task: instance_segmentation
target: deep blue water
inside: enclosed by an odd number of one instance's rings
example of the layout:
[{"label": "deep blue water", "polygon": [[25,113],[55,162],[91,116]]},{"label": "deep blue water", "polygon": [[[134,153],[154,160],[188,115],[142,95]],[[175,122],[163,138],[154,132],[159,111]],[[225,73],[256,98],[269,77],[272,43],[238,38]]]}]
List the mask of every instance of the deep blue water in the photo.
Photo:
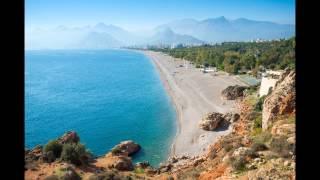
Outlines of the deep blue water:
[{"label": "deep blue water", "polygon": [[26,51],[25,62],[25,147],[31,148],[38,144],[45,144],[48,140],[56,138],[69,130],[75,130],[79,134],[81,141],[97,156],[104,154],[121,141],[131,139],[142,145],[142,150],[134,156],[134,162],[146,160],[155,166],[166,159],[176,130],[175,111],[170,99],[161,83],[158,73],[149,59],[142,54],[136,52],[124,50],[39,50],[35,51]]}]

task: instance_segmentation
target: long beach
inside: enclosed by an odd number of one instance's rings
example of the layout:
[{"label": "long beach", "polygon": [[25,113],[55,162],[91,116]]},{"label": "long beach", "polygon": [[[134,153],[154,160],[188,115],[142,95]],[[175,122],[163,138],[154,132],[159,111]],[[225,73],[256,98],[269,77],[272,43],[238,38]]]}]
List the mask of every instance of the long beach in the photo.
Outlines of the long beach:
[{"label": "long beach", "polygon": [[206,114],[210,112],[219,112],[223,113],[236,111],[235,102],[228,100],[223,100],[220,95],[222,90],[231,85],[246,85],[233,76],[230,76],[222,73],[214,76],[212,73],[204,73],[202,72],[187,61],[177,59],[160,52],[146,51],[141,51],[151,59],[159,73],[161,79],[176,108],[178,123],[178,130],[173,143],[170,156],[182,156],[180,155],[196,156],[201,155],[206,152],[209,145],[215,142],[218,138],[220,136],[228,134],[231,130],[230,128],[218,131],[205,131],[199,128],[199,123]]}]

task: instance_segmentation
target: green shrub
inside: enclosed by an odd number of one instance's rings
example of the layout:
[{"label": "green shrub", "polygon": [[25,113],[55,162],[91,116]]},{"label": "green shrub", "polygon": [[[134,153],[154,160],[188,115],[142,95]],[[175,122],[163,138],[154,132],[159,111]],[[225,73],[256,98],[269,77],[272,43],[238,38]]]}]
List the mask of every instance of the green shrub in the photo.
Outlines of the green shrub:
[{"label": "green shrub", "polygon": [[259,151],[263,151],[267,149],[267,146],[265,144],[261,143],[253,143],[251,147],[251,149],[255,152]]},{"label": "green shrub", "polygon": [[52,151],[55,157],[55,158],[59,158],[61,154],[62,150],[62,145],[56,140],[52,140],[48,142],[44,147],[44,152],[46,153],[50,151]]},{"label": "green shrub", "polygon": [[288,142],[286,137],[283,136],[278,138],[273,138],[271,141],[270,146],[270,150],[275,152],[281,156],[282,157],[286,158],[290,157],[290,151],[293,152],[294,150],[294,146],[290,145]]},{"label": "green shrub", "polygon": [[256,143],[267,143],[270,139],[271,141],[272,135],[269,133],[271,132],[266,131],[262,131],[261,133],[253,137],[253,142]]},{"label": "green shrub", "polygon": [[232,168],[237,171],[242,171],[246,170],[246,167],[245,166],[247,162],[244,157],[231,157],[230,159],[230,163]]},{"label": "green shrub", "polygon": [[86,164],[88,163],[88,160],[90,156],[90,154],[86,149],[84,145],[79,143],[67,143],[69,144],[64,144],[63,147],[61,155],[61,160],[77,165]]},{"label": "green shrub", "polygon": [[134,169],[134,173],[141,174],[145,173],[144,172],[144,169],[139,167],[138,167]]},{"label": "green shrub", "polygon": [[265,95],[260,97],[255,105],[255,109],[254,107],[255,111],[262,111],[263,107],[264,99],[265,101],[266,96]]},{"label": "green shrub", "polygon": [[257,116],[254,121],[253,128],[262,128],[262,116]]}]

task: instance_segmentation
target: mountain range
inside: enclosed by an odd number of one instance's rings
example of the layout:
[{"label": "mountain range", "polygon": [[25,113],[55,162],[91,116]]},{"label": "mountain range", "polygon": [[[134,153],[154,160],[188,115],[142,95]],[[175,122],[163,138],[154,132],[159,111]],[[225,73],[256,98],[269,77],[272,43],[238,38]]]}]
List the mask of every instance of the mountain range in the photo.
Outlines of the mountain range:
[{"label": "mountain range", "polygon": [[151,30],[150,35],[139,35],[114,25],[107,25],[103,23],[99,23],[94,26],[75,27],[73,28],[67,27],[62,25],[50,30],[36,29],[33,31],[26,32],[26,49],[39,49],[46,48],[50,49],[79,48],[91,49],[110,48],[115,48],[123,46],[142,45],[156,45],[163,44],[168,45],[181,43],[186,44],[216,43],[230,41],[249,41],[257,38],[268,40],[283,38],[289,38],[295,35],[295,25],[287,24],[280,24],[264,21],[258,21],[242,18],[231,20],[222,16],[217,18],[212,18],[199,21],[192,19],[185,19],[173,21],[165,24],[160,25]]}]

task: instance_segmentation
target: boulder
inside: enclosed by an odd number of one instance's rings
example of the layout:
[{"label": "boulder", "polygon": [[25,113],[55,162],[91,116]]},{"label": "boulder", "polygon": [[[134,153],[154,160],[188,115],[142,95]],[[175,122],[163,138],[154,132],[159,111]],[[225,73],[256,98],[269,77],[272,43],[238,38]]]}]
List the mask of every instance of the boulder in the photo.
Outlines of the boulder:
[{"label": "boulder", "polygon": [[215,130],[224,119],[223,114],[215,112],[211,113],[210,113],[204,118],[203,118],[199,125],[201,129],[202,128],[204,130],[210,131]]},{"label": "boulder", "polygon": [[58,142],[62,144],[71,143],[78,143],[80,140],[80,138],[75,131],[69,131],[65,133],[62,137],[58,138]]},{"label": "boulder", "polygon": [[129,157],[123,156],[119,156],[119,158],[113,163],[111,167],[112,167],[118,170],[123,171],[130,171],[134,169],[131,158]]},{"label": "boulder", "polygon": [[221,94],[224,99],[231,100],[235,100],[235,99],[243,96],[244,94],[244,90],[248,87],[236,85],[234,86],[229,86],[221,92]]},{"label": "boulder", "polygon": [[42,155],[42,151],[43,147],[40,145],[35,146],[32,150],[26,150],[25,153],[25,161],[31,162],[32,161],[36,161],[40,159]]},{"label": "boulder", "polygon": [[270,125],[272,125],[279,115],[283,115],[295,113],[295,102],[296,98],[295,83],[295,71],[287,71],[281,76],[279,80],[276,84],[271,94],[266,97],[263,104],[262,119],[262,126],[263,130],[264,130],[268,129]]},{"label": "boulder", "polygon": [[126,141],[124,141],[117,145],[113,148],[112,149],[113,153],[116,149],[118,153],[121,154],[129,155],[129,156],[137,152],[141,149],[141,146],[138,144],[130,140]]},{"label": "boulder", "polygon": [[251,151],[251,149],[247,147],[240,147],[233,152],[233,157],[240,157],[238,156],[244,157],[250,155]]},{"label": "boulder", "polygon": [[170,171],[173,166],[171,163],[167,163],[169,164],[161,164],[159,168],[159,173],[164,173]]},{"label": "boulder", "polygon": [[223,117],[227,122],[232,123],[237,121],[240,117],[240,115],[236,113],[234,113],[228,112],[230,113],[226,113]]}]

